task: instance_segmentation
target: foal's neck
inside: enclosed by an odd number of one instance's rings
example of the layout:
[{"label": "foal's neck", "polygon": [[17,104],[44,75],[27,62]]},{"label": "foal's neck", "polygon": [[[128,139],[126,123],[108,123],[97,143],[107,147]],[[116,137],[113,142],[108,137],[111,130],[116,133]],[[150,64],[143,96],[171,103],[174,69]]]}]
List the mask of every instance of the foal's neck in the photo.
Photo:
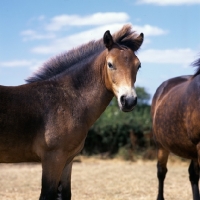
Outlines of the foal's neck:
[{"label": "foal's neck", "polygon": [[105,59],[105,53],[101,53],[98,57],[86,64],[75,70],[71,72],[64,78],[66,86],[71,85],[71,89],[73,93],[73,98],[75,92],[76,94],[75,99],[76,105],[73,112],[77,113],[79,118],[83,118],[90,128],[94,123],[100,116],[104,111],[110,102],[113,97],[113,93],[108,90],[105,85],[105,71],[104,67]]}]

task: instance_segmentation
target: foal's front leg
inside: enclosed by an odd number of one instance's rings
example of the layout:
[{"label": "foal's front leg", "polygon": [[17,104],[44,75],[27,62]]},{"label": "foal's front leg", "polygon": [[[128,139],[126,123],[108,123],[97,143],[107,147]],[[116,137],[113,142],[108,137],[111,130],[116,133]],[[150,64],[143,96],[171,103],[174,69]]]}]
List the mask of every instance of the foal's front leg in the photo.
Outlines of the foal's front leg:
[{"label": "foal's front leg", "polygon": [[191,183],[192,190],[193,196],[193,200],[198,200],[200,199],[199,190],[198,184],[199,182],[199,168],[198,161],[191,160],[191,162],[188,170],[189,174],[189,179]]},{"label": "foal's front leg", "polygon": [[55,151],[53,152],[47,152],[42,159],[42,185],[40,199],[38,200],[56,200],[57,196],[59,183],[61,178],[62,172],[64,168],[66,163],[66,159],[64,155]]},{"label": "foal's front leg", "polygon": [[71,174],[73,161],[71,161],[68,165],[67,163],[64,169],[61,177],[60,184],[58,191],[58,195],[57,200],[71,200]]},{"label": "foal's front leg", "polygon": [[158,188],[158,193],[157,200],[164,200],[164,182],[167,171],[167,164],[169,152],[160,146],[158,148],[158,152],[157,159],[158,157],[157,168],[157,175],[159,183]]}]

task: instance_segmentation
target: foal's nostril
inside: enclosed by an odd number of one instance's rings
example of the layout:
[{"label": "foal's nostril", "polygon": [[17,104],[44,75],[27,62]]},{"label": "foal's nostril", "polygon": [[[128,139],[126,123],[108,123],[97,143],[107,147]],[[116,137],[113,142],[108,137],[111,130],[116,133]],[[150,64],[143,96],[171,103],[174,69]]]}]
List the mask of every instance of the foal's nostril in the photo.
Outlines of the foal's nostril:
[{"label": "foal's nostril", "polygon": [[134,105],[138,104],[137,103],[137,97],[135,97],[134,101]]},{"label": "foal's nostril", "polygon": [[131,97],[123,95],[123,96],[120,97],[120,101],[123,108],[123,111],[129,111],[133,109],[133,108],[137,103],[137,97],[132,97],[131,95]]},{"label": "foal's nostril", "polygon": [[137,97],[126,97],[125,104],[125,105],[127,108],[131,108],[137,104]]},{"label": "foal's nostril", "polygon": [[120,101],[123,107],[124,105],[125,107],[126,101],[126,96],[122,95],[120,99]]}]

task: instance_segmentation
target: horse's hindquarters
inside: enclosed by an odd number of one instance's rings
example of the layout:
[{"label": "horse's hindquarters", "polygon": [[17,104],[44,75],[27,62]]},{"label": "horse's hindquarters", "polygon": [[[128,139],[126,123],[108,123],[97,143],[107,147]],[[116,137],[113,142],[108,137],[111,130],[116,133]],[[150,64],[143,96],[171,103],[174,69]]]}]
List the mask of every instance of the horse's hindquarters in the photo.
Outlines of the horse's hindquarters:
[{"label": "horse's hindquarters", "polygon": [[[188,82],[181,82],[181,83],[176,80],[179,84],[174,86],[171,82],[175,80],[174,78],[170,81],[166,82],[160,86],[157,92],[154,96],[152,107],[153,128],[154,136],[157,142],[161,144],[165,149],[179,156],[186,158],[192,159],[196,159],[197,157],[196,145],[192,141],[188,131],[188,119],[189,115],[188,108],[188,103],[184,99],[185,89],[187,85],[188,87]],[[186,79],[181,78],[182,81]]]}]

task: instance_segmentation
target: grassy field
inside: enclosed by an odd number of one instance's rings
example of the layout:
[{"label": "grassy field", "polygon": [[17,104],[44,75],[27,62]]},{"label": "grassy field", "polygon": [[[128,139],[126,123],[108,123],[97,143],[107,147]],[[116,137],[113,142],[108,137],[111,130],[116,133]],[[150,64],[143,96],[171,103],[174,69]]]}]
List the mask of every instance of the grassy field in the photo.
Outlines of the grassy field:
[{"label": "grassy field", "polygon": [[[155,200],[157,192],[156,161],[140,161],[133,162],[117,160],[103,160],[91,158],[81,158],[81,162],[76,162],[73,164],[72,181],[72,200],[148,200]],[[40,192],[41,172],[41,164],[0,164],[0,200],[37,200]],[[182,162],[179,161],[175,162],[169,162],[168,167],[168,172],[165,184],[165,200],[187,200],[192,199],[190,184],[188,178],[188,162]]]}]

